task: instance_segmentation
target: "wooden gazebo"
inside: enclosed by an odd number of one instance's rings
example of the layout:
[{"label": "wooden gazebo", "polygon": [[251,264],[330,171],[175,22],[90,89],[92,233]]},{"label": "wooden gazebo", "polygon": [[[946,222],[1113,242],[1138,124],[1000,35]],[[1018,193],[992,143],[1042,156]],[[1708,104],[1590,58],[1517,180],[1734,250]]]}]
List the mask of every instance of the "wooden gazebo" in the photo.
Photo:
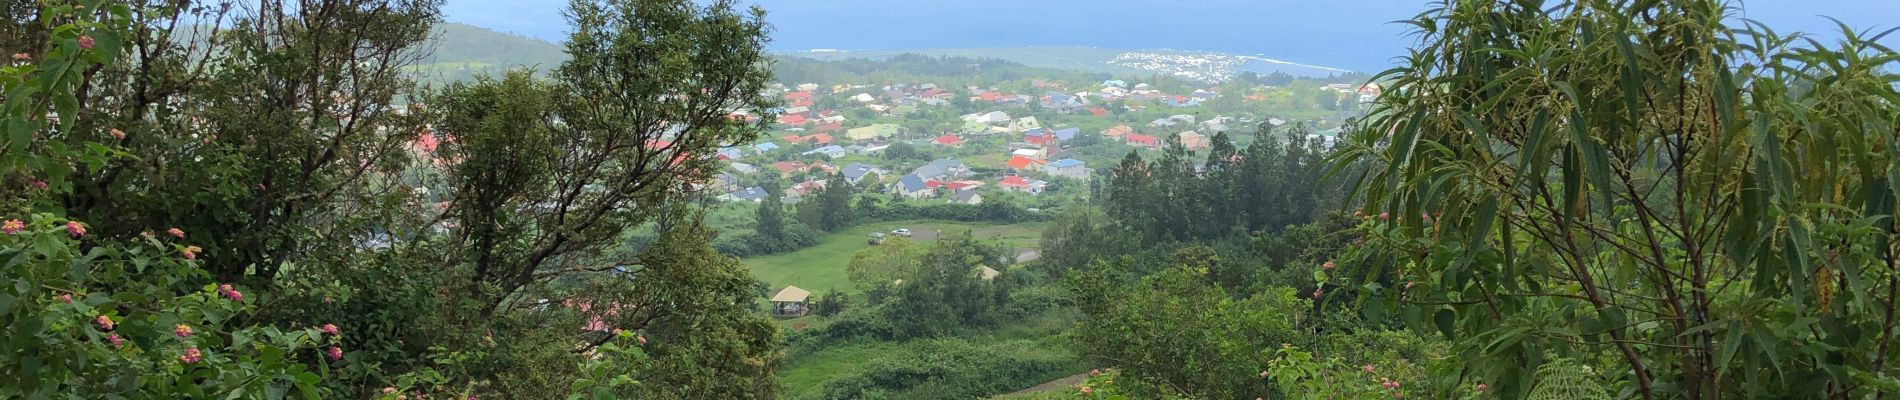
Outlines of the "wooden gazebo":
[{"label": "wooden gazebo", "polygon": [[780,317],[801,317],[807,314],[810,308],[807,302],[811,292],[792,286],[787,286],[772,297],[771,301],[774,315]]}]

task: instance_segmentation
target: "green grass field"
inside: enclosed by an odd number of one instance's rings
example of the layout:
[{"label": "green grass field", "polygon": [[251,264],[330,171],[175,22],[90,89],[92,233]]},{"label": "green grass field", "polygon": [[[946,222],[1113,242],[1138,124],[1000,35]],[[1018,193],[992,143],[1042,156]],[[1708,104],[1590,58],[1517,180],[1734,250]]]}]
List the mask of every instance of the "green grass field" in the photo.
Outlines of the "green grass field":
[{"label": "green grass field", "polygon": [[937,234],[970,231],[980,240],[1000,243],[1012,249],[1032,248],[1037,246],[1042,231],[1046,223],[1040,222],[1014,224],[970,223],[948,221],[915,220],[864,224],[846,230],[825,235],[818,245],[789,253],[744,259],[742,263],[759,279],[769,284],[774,292],[788,285],[796,286],[817,293],[832,290],[851,291],[845,268],[854,253],[870,246],[867,241],[871,232],[887,232],[900,228],[908,228],[915,232],[914,240],[925,245],[933,243]]}]

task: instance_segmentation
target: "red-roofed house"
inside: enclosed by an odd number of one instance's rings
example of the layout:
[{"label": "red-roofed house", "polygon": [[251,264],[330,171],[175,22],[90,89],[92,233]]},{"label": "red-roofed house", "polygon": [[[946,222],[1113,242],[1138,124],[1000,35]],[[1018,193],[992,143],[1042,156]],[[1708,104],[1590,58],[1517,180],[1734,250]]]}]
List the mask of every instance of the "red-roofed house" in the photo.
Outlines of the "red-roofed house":
[{"label": "red-roofed house", "polygon": [[1019,155],[1015,155],[1006,163],[1010,168],[1018,170],[1025,170],[1036,165],[1041,164],[1041,162],[1025,156]]},{"label": "red-roofed house", "polygon": [[786,125],[801,126],[805,125],[808,121],[806,117],[802,115],[783,115],[778,118],[778,123]]},{"label": "red-roofed house", "polygon": [[999,92],[989,91],[988,92],[984,92],[978,95],[979,99],[986,102],[995,102],[999,100],[1002,96]]},{"label": "red-roofed house", "polygon": [[943,135],[933,139],[933,143],[943,146],[954,147],[960,148],[963,143],[963,139],[961,137],[954,135]]},{"label": "red-roofed house", "polygon": [[806,137],[817,145],[827,145],[833,143],[833,137],[830,135],[821,133],[817,134]]},{"label": "red-roofed house", "polygon": [[999,186],[1005,190],[1018,191],[1034,194],[1040,194],[1048,183],[1038,180],[1029,180],[1021,176],[1009,176],[999,180]]},{"label": "red-roofed house", "polygon": [[1107,110],[1100,107],[1093,107],[1088,110],[1092,116],[1099,117],[1106,116]]},{"label": "red-roofed house", "polygon": [[1033,131],[1025,134],[1025,142],[1037,146],[1047,146],[1056,141],[1056,139],[1052,132],[1045,131]]},{"label": "red-roofed house", "polygon": [[943,186],[953,191],[960,191],[965,189],[981,187],[984,183],[980,181],[957,181],[944,184]]},{"label": "red-roofed house", "polygon": [[838,131],[842,131],[842,124],[837,122],[833,122],[831,123],[827,123],[816,125],[812,130],[813,132],[820,133],[824,133]]},{"label": "red-roofed house", "polygon": [[1138,146],[1150,148],[1152,149],[1160,147],[1160,142],[1158,138],[1152,135],[1134,134],[1130,134],[1125,137],[1127,144],[1134,146]]},{"label": "red-roofed house", "polygon": [[807,101],[812,100],[812,93],[805,91],[796,91],[787,93],[782,97],[789,101],[805,100]]},{"label": "red-roofed house", "polygon": [[781,176],[787,176],[797,172],[806,170],[808,167],[801,163],[793,161],[786,161],[772,164],[772,167],[780,172]]}]

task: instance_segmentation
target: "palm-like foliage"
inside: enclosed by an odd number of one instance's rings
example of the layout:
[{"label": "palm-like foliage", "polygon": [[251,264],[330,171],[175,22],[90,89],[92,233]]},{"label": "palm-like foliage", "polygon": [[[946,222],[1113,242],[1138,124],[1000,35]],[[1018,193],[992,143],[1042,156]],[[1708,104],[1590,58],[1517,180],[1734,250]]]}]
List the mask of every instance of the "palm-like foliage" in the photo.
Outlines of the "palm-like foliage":
[{"label": "palm-like foliage", "polygon": [[1466,377],[1495,383],[1510,398],[1529,393],[1537,366],[1557,357],[1575,358],[1608,374],[1625,394],[1643,398],[1796,397],[1859,397],[1900,388],[1892,373],[1896,291],[1900,289],[1900,232],[1893,224],[1900,158],[1889,155],[1900,117],[1893,51],[1874,43],[1881,37],[1843,27],[1846,39],[1836,46],[1777,34],[1763,25],[1734,28],[1731,9],[1719,1],[1580,1],[1557,4],[1527,1],[1448,1],[1414,19],[1421,42],[1400,66],[1375,77],[1389,88],[1343,151],[1334,154],[1336,166],[1366,161],[1376,166],[1356,180],[1365,205],[1394,217],[1376,225],[1357,265],[1370,269],[1369,298],[1417,327],[1433,327],[1458,341]]}]

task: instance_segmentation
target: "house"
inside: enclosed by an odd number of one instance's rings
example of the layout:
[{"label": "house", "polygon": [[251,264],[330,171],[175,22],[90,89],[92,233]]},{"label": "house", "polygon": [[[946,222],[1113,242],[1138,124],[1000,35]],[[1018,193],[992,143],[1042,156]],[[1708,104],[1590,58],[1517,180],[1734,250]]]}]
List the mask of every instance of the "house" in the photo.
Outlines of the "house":
[{"label": "house", "polygon": [[1072,140],[1080,132],[1080,128],[1065,128],[1056,130],[1053,133],[1055,139],[1062,141]]},{"label": "house", "polygon": [[1125,125],[1119,125],[1106,129],[1101,132],[1102,135],[1110,139],[1119,140],[1125,136],[1135,133],[1133,129]]},{"label": "house", "polygon": [[851,97],[850,99],[857,102],[861,102],[866,103],[874,101],[874,97],[866,93],[860,93],[856,95]]},{"label": "house", "polygon": [[846,148],[836,145],[827,145],[800,154],[806,155],[821,154],[831,158],[836,158],[841,157],[847,154]]},{"label": "house", "polygon": [[923,198],[935,196],[934,190],[927,184],[925,179],[915,174],[902,176],[892,187],[893,192],[908,198]]},{"label": "house", "polygon": [[860,163],[854,163],[846,166],[841,171],[848,183],[857,184],[868,176],[875,180],[875,175],[879,175],[883,173],[882,171],[872,165]]},{"label": "house", "polygon": [[1019,155],[1013,155],[1007,162],[1007,166],[1012,169],[1018,171],[1027,171],[1031,168],[1037,165],[1040,165],[1040,162],[1032,158]]},{"label": "house", "polygon": [[1160,142],[1157,137],[1151,135],[1135,134],[1132,134],[1125,136],[1126,143],[1132,146],[1144,147],[1152,149],[1159,148],[1160,146]]},{"label": "house", "polygon": [[790,187],[787,191],[788,194],[795,197],[801,197],[815,194],[825,189],[827,182],[822,180],[808,180],[808,181],[797,183]]},{"label": "house", "polygon": [[757,173],[759,169],[757,166],[751,164],[734,162],[730,164],[730,169],[736,172],[747,174]]},{"label": "house", "polygon": [[805,171],[809,168],[801,163],[793,161],[786,161],[772,164],[773,168],[779,172],[781,176],[789,176],[797,172]]},{"label": "house", "polygon": [[737,148],[729,147],[725,147],[717,150],[716,154],[716,158],[720,160],[734,160],[743,157],[743,151]]},{"label": "house", "polygon": [[806,117],[802,115],[782,115],[778,117],[778,123],[785,125],[796,126],[804,126],[808,121]]},{"label": "house", "polygon": [[1176,139],[1189,151],[1206,149],[1210,147],[1210,141],[1206,136],[1193,131],[1188,131],[1180,133]]},{"label": "house", "polygon": [[1030,180],[1020,176],[1009,176],[1000,180],[998,185],[1005,190],[1015,191],[1033,194],[1039,194],[1043,192],[1048,183],[1040,180]]},{"label": "house", "polygon": [[878,138],[888,138],[900,134],[903,129],[901,126],[894,124],[875,124],[869,126],[850,129],[846,131],[846,136],[851,139],[857,141],[868,140]]},{"label": "house", "polygon": [[1107,110],[1101,107],[1092,107],[1088,109],[1088,110],[1092,116],[1097,117],[1102,117],[1107,115]]},{"label": "house", "polygon": [[730,201],[742,201],[759,202],[763,200],[768,194],[762,187],[754,186],[728,194]]},{"label": "house", "polygon": [[1012,151],[1011,155],[1014,157],[1024,157],[1033,160],[1041,160],[1044,156],[1045,153],[1039,149],[1030,149],[1027,148],[1023,149],[1019,149]]},{"label": "house", "polygon": [[912,174],[922,178],[938,180],[944,180],[958,178],[967,175],[969,171],[967,166],[959,160],[953,159],[939,159],[918,168],[914,170]]},{"label": "house", "polygon": [[812,143],[818,145],[828,145],[832,143],[834,139],[832,135],[821,133],[808,136],[805,138]]},{"label": "house", "polygon": [[1047,164],[1044,168],[1044,173],[1050,176],[1058,176],[1084,180],[1088,179],[1090,171],[1087,167],[1085,163],[1079,160],[1065,158]]},{"label": "house", "polygon": [[992,268],[985,266],[980,266],[976,268],[976,272],[979,278],[985,281],[991,281],[1001,274],[1000,272]]},{"label": "house", "polygon": [[1009,122],[1011,119],[1008,114],[1001,111],[994,111],[986,113],[976,113],[964,115],[959,118],[967,122],[974,122],[986,124],[995,124]]},{"label": "house", "polygon": [[1011,124],[1009,129],[1013,131],[1026,131],[1039,129],[1042,127],[1036,117],[1032,116],[1027,116],[1014,120]]},{"label": "house", "polygon": [[1052,132],[1038,129],[1040,130],[1032,130],[1025,133],[1024,142],[1038,146],[1047,146],[1056,141]]},{"label": "house", "polygon": [[974,205],[981,204],[982,198],[976,189],[963,189],[955,191],[950,197],[948,203]]},{"label": "house", "polygon": [[959,191],[969,189],[975,189],[983,186],[985,182],[973,180],[960,180],[962,181],[941,182],[939,186],[946,188],[952,191]]},{"label": "house", "polygon": [[771,151],[779,149],[779,145],[772,142],[762,142],[757,144],[753,145],[753,147],[757,153],[762,154]]},{"label": "house", "polygon": [[1107,80],[1102,82],[1102,86],[1106,87],[1110,87],[1123,88],[1127,86],[1126,82],[1122,80]]},{"label": "house", "polygon": [[770,301],[773,305],[774,316],[792,318],[805,316],[809,311],[807,301],[810,295],[809,291],[792,286],[787,286],[772,297]]},{"label": "house", "polygon": [[963,140],[961,137],[954,135],[942,135],[933,139],[932,142],[937,145],[956,148],[960,148],[963,144]]}]

